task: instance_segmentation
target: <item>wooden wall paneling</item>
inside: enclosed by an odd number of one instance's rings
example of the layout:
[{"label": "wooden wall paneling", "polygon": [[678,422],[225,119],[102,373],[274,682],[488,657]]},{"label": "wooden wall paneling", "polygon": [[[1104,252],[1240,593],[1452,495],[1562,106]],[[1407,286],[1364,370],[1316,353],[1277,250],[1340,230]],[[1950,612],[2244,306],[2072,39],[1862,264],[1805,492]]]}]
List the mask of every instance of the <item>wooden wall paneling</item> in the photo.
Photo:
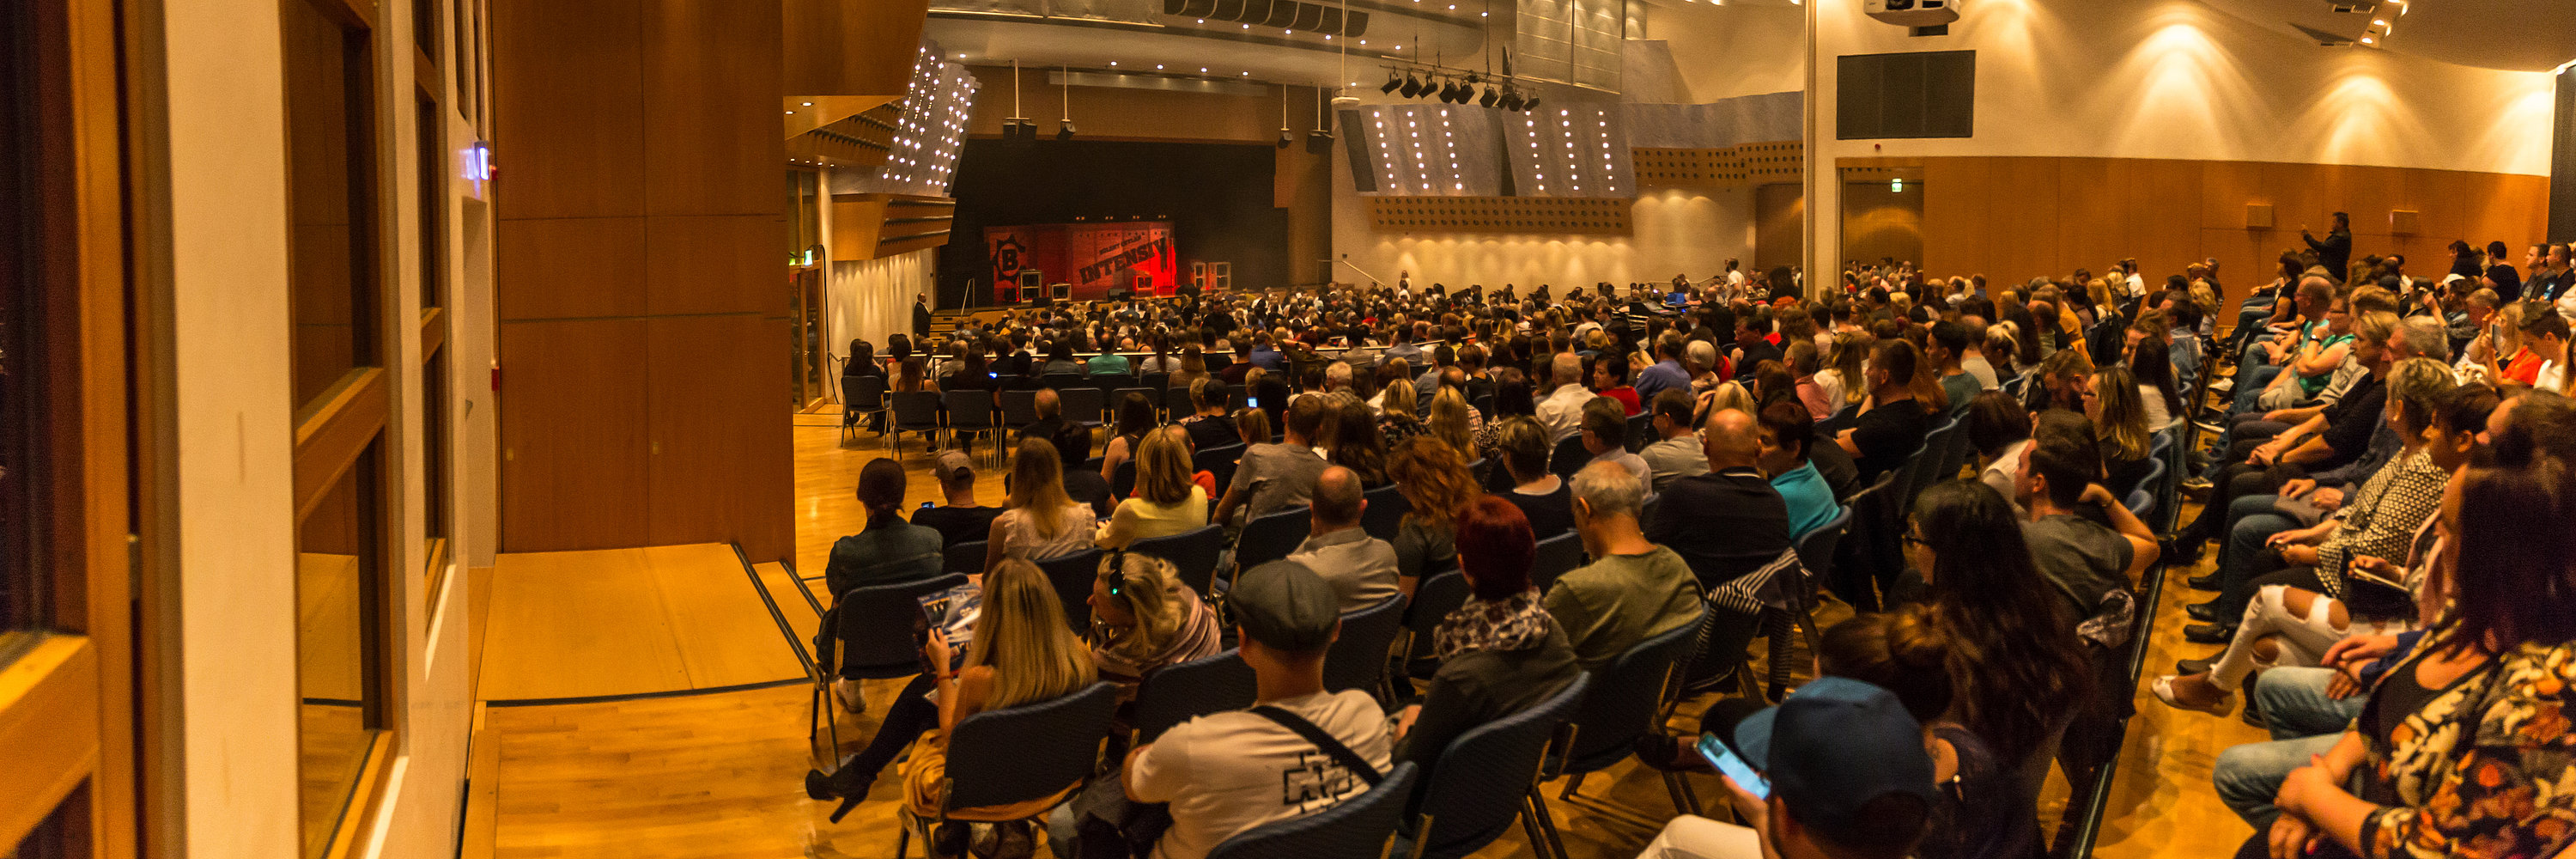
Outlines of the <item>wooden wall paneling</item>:
[{"label": "wooden wall paneling", "polygon": [[879,194],[847,194],[834,196],[830,204],[832,208],[833,261],[867,261],[875,258],[875,250],[889,205],[888,196]]},{"label": "wooden wall paneling", "polygon": [[2070,158],[2058,160],[2058,203],[2060,215],[2055,234],[2060,268],[2048,272],[2051,276],[2064,277],[2076,267],[2085,267],[2102,277],[2107,264],[2126,255],[2135,246],[2132,240],[2135,212],[2129,205],[2129,178],[2137,166],[2131,159]]},{"label": "wooden wall paneling", "polygon": [[[2302,228],[2321,236],[2331,225],[2331,212],[2344,209],[2349,172],[2339,165],[2264,163],[2262,176],[2263,188],[2276,202],[2276,227],[2295,243]],[[2369,229],[2368,219],[2357,217],[2353,225],[2357,233],[2355,255],[2362,253],[2358,233]]]},{"label": "wooden wall paneling", "polygon": [[2025,280],[2038,275],[2062,276],[2070,272],[2075,265],[2062,259],[2054,243],[2061,216],[2059,205],[2059,176],[2052,159],[2032,158],[1994,158],[1989,187],[1994,191],[1983,226],[1994,233],[1989,253],[1988,279],[2002,278],[2008,282]]},{"label": "wooden wall paneling", "polygon": [[2245,206],[2249,204],[2277,204],[2276,199],[2263,189],[2264,165],[2251,162],[2232,162],[2214,161],[2204,163],[2202,169],[2200,226],[2206,229],[2223,229],[2244,231],[2246,222]]},{"label": "wooden wall paneling", "polygon": [[657,216],[645,218],[644,278],[632,286],[644,295],[645,312],[652,315],[751,312],[787,315],[785,227],[781,215],[727,215],[723,216]]},{"label": "wooden wall paneling", "polygon": [[[1753,268],[1758,271],[1766,271],[1774,266],[1799,265],[1804,260],[1805,240],[1804,218],[1806,211],[1802,184],[1772,183],[1757,186],[1755,190],[1756,235]],[[1936,199],[1927,180],[1926,191],[1926,264],[1935,251],[1928,243],[1932,232],[1930,210]]]},{"label": "wooden wall paneling", "polygon": [[2201,208],[2202,162],[2182,160],[2127,160],[2124,165],[2129,184],[2125,190],[2123,212],[2128,224],[2126,248],[2101,261],[2103,265],[2117,258],[2136,257],[2140,262],[2140,273],[2153,287],[2166,274],[2178,273],[2203,257],[2200,231],[2196,225]]},{"label": "wooden wall paneling", "polygon": [[792,550],[793,456],[788,414],[786,350],[761,346],[786,344],[789,334],[784,320],[736,315],[653,319],[645,322],[645,424],[649,429],[645,500],[648,541],[627,545],[665,545],[737,541],[755,562],[776,560]]},{"label": "wooden wall paneling", "polygon": [[654,215],[771,214],[783,212],[781,177],[785,158],[781,114],[772,113],[782,96],[777,48],[781,24],[779,3],[730,0],[643,0],[643,99],[641,131],[646,175],[645,210]]},{"label": "wooden wall paneling", "polygon": [[501,320],[583,317],[633,316],[645,312],[644,288],[647,254],[646,218],[631,217],[503,219],[496,226],[497,303]]},{"label": "wooden wall paneling", "polygon": [[[2434,246],[2448,256],[2447,244],[2453,239],[2467,239],[2467,225],[2471,214],[2467,194],[2470,174],[2462,171],[2434,170],[2406,170],[2399,173],[2399,186],[2389,202],[2393,208],[2417,211],[2422,237],[2439,237]],[[2483,246],[2485,239],[2479,239],[2475,243]]]},{"label": "wooden wall paneling", "polygon": [[2353,166],[2344,168],[2345,180],[2342,199],[2335,209],[2350,212],[2356,234],[2366,233],[2385,237],[2392,234],[2390,212],[2403,197],[2402,188],[2407,173],[2436,171],[2416,171],[2385,167]]},{"label": "wooden wall paneling", "polygon": [[910,80],[928,8],[928,0],[871,0],[855,3],[844,0],[782,0],[780,53],[783,91],[790,94],[901,97]]},{"label": "wooden wall paneling", "polygon": [[1993,197],[1991,186],[1992,158],[1963,157],[1926,159],[1925,164],[1925,269],[1941,276],[1987,273],[1991,284],[2004,273],[1987,271],[1991,231],[1985,222],[1986,210]]},{"label": "wooden wall paneling", "polygon": [[[646,546],[646,323],[639,320],[507,321],[500,326],[501,364],[507,370],[500,396],[502,551],[514,553]],[[743,351],[783,356],[783,350],[747,349]],[[784,385],[784,370],[774,375]]]},{"label": "wooden wall paneling", "polygon": [[643,214],[644,180],[642,15],[638,0],[553,0],[531,3],[493,4],[495,138],[508,180],[495,187],[504,219]]},{"label": "wooden wall paneling", "polygon": [[2226,308],[2218,323],[2223,326],[2233,324],[2235,308],[2250,290],[2269,284],[2275,275],[2279,248],[2274,231],[2251,230],[2240,228],[2203,228],[2200,237],[2200,252],[2204,256],[2217,258],[2220,263],[2220,281],[2225,290],[2222,302]]},{"label": "wooden wall paneling", "polygon": [[2511,262],[2519,268],[2525,248],[2545,235],[2549,197],[2549,177],[2490,174],[2464,174],[2461,196],[2451,204],[2466,210],[2467,215],[2458,228],[2473,243],[2481,246],[2491,241],[2502,241],[2509,245]]},{"label": "wooden wall paneling", "polygon": [[1872,262],[1890,258],[1920,264],[1925,250],[1923,192],[1920,186],[1893,193],[1890,185],[1874,181],[1844,182],[1841,208],[1843,223],[1841,257]]}]

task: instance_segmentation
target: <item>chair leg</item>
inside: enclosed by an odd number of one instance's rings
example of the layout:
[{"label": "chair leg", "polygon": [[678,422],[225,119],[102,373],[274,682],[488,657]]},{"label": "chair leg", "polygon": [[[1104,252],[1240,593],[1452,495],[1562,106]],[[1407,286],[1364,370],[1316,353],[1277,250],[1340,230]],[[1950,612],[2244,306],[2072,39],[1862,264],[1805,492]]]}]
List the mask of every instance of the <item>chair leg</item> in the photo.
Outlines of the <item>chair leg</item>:
[{"label": "chair leg", "polygon": [[1566,859],[1569,855],[1561,841],[1561,837],[1554,823],[1545,798],[1535,783],[1528,790],[1526,800],[1537,821],[1537,830],[1545,837],[1545,847],[1541,848],[1539,842],[1532,841],[1534,850],[1542,857],[1554,856],[1558,859]]},{"label": "chair leg", "polygon": [[910,827],[898,818],[898,847],[893,859],[905,859],[908,848]]},{"label": "chair leg", "polygon": [[1677,812],[1703,816],[1700,806],[1695,794],[1681,773],[1663,773],[1664,780]]}]

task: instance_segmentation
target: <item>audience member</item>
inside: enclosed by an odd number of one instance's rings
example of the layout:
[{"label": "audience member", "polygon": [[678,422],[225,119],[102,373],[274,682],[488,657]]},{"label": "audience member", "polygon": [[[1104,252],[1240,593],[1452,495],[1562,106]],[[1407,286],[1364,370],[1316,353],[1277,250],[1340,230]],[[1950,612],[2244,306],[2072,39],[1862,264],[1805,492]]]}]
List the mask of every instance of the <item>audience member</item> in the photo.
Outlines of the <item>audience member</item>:
[{"label": "audience member", "polygon": [[1651,424],[1658,440],[1646,445],[1637,455],[1648,464],[1652,491],[1661,493],[1674,479],[1708,473],[1708,461],[1702,445],[1690,423],[1693,410],[1693,402],[1687,391],[1667,390],[1656,395],[1653,401]]},{"label": "audience member", "polygon": [[1369,607],[1399,593],[1399,569],[1395,549],[1386,541],[1371,537],[1361,528],[1365,502],[1357,474],[1339,465],[1325,468],[1316,480],[1310,505],[1310,535],[1287,558],[1326,578],[1339,594],[1342,613]]},{"label": "audience member", "polygon": [[1726,784],[1730,807],[1745,826],[1694,816],[1674,818],[1638,859],[1698,859],[1702,857],[1777,857],[1781,859],[1901,859],[1915,854],[1939,797],[1922,724],[1888,690],[1857,680],[1827,676],[1798,689],[1779,705],[1747,718],[1734,727],[1730,744],[1771,783],[1768,798],[1759,798],[1728,778]]},{"label": "audience member", "polygon": [[1092,507],[1076,502],[1065,493],[1062,465],[1052,444],[1033,438],[1021,442],[1013,458],[1006,510],[994,519],[987,536],[988,545],[985,573],[1007,560],[1044,561],[1081,551],[1092,546],[1096,517]]},{"label": "audience member", "polygon": [[1814,442],[1814,423],[1800,404],[1783,399],[1761,410],[1758,416],[1759,463],[1786,506],[1792,538],[1799,538],[1828,524],[1841,513],[1841,506],[1830,486],[1807,456]]},{"label": "audience member", "polygon": [[945,501],[944,506],[919,508],[912,513],[910,523],[936,530],[941,535],[943,547],[987,538],[992,520],[1002,513],[1001,508],[981,506],[977,501],[975,484],[976,475],[970,455],[960,451],[942,451],[934,461],[933,475],[941,487]]},{"label": "audience member", "polygon": [[1582,384],[1582,360],[1570,352],[1559,352],[1551,359],[1550,364],[1553,386],[1546,398],[1536,404],[1535,415],[1540,424],[1547,430],[1550,444],[1572,437],[1580,430],[1581,407],[1595,395]]},{"label": "audience member", "polygon": [[1651,481],[1651,469],[1646,461],[1626,448],[1627,410],[1623,404],[1610,397],[1602,396],[1587,402],[1582,413],[1580,434],[1583,446],[1594,462],[1608,462],[1630,470],[1640,481]]},{"label": "audience member", "polygon": [[1327,407],[1324,396],[1309,394],[1292,399],[1287,411],[1283,442],[1272,443],[1251,439],[1235,469],[1232,480],[1213,514],[1219,523],[1235,524],[1234,513],[1243,512],[1245,521],[1307,504],[1317,476],[1329,465],[1314,444]]},{"label": "audience member", "polygon": [[1497,498],[1481,497],[1469,506],[1458,523],[1461,570],[1471,591],[1466,603],[1443,618],[1433,633],[1433,651],[1440,662],[1422,702],[1399,712],[1395,723],[1396,759],[1413,761],[1423,770],[1422,786],[1430,783],[1440,755],[1453,740],[1475,727],[1541,703],[1582,674],[1564,634],[1542,604],[1539,590],[1530,583],[1529,572],[1536,550],[1536,539],[1518,508]]},{"label": "audience member", "polygon": [[1520,508],[1535,532],[1545,539],[1565,532],[1573,527],[1569,486],[1547,468],[1551,449],[1548,431],[1533,420],[1518,417],[1505,420],[1497,441],[1498,453],[1511,486],[1501,497]]},{"label": "audience member", "polygon": [[1132,687],[1154,669],[1217,654],[1223,649],[1215,611],[1179,580],[1177,570],[1167,560],[1142,554],[1114,552],[1103,557],[1087,602],[1092,612],[1091,654],[1101,678]]},{"label": "audience member", "polygon": [[1582,669],[1596,672],[1642,641],[1700,620],[1703,594],[1687,563],[1670,549],[1646,540],[1638,520],[1646,490],[1626,469],[1597,461],[1578,472],[1573,482],[1573,515],[1590,563],[1564,574],[1545,591],[1545,607],[1565,636]]},{"label": "audience member", "polygon": [[1187,431],[1177,427],[1162,427],[1147,431],[1137,460],[1135,493],[1118,504],[1109,520],[1101,526],[1095,543],[1103,549],[1123,549],[1135,540],[1174,535],[1204,527],[1207,523],[1207,491],[1192,481],[1193,469],[1188,452]]},{"label": "audience member", "polygon": [[2018,476],[2019,493],[2030,499],[2022,534],[2036,563],[2071,618],[2080,621],[2093,618],[2113,591],[2126,595],[2130,585],[2157,558],[2154,533],[2101,484],[2102,462],[2092,425],[2080,415],[2059,409],[2042,414],[2033,431],[2033,444],[2025,450]]},{"label": "audience member", "polygon": [[1879,476],[1903,466],[1904,461],[1921,448],[1931,428],[1931,407],[1917,399],[1912,386],[1917,368],[1917,352],[1912,344],[1902,340],[1886,340],[1877,346],[1866,374],[1871,392],[1851,429],[1844,430],[1835,440],[1853,458],[1864,484],[1876,481]]},{"label": "audience member", "polygon": [[1464,459],[1446,444],[1432,438],[1417,438],[1398,445],[1389,471],[1408,507],[1391,542],[1396,557],[1400,589],[1409,597],[1420,578],[1448,570],[1457,563],[1456,534],[1457,520],[1481,493]]}]

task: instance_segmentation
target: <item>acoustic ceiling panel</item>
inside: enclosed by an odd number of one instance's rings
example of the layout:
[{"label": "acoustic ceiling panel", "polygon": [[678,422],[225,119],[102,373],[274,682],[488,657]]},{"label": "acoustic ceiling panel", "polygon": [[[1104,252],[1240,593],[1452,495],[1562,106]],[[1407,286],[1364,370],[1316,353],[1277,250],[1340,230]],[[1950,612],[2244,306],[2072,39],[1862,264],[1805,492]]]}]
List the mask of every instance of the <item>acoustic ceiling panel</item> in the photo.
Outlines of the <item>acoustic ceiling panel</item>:
[{"label": "acoustic ceiling panel", "polygon": [[1601,103],[1542,109],[1518,116],[1504,115],[1502,140],[1518,196],[1528,197],[1626,197],[1634,195],[1632,155],[1617,104]]}]

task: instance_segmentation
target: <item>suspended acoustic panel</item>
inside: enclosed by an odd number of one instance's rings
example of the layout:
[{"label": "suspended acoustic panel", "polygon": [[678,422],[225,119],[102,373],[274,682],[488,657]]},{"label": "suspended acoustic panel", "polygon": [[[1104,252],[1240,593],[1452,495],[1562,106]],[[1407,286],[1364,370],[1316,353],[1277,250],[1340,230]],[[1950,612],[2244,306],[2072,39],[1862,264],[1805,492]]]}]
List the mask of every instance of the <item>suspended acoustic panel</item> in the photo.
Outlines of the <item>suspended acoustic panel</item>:
[{"label": "suspended acoustic panel", "polygon": [[1803,144],[1797,140],[1712,148],[1636,147],[1633,151],[1634,173],[1640,187],[1690,187],[1721,188],[1800,181],[1804,161]]},{"label": "suspended acoustic panel", "polygon": [[1171,16],[1259,25],[1266,27],[1362,39],[1367,35],[1370,14],[1353,10],[1346,18],[1340,7],[1297,0],[1163,0],[1163,13]]},{"label": "suspended acoustic panel", "polygon": [[1408,232],[1412,231],[1614,235],[1632,234],[1631,199],[1614,199],[1483,197],[1368,197],[1372,228],[1381,232]]}]

